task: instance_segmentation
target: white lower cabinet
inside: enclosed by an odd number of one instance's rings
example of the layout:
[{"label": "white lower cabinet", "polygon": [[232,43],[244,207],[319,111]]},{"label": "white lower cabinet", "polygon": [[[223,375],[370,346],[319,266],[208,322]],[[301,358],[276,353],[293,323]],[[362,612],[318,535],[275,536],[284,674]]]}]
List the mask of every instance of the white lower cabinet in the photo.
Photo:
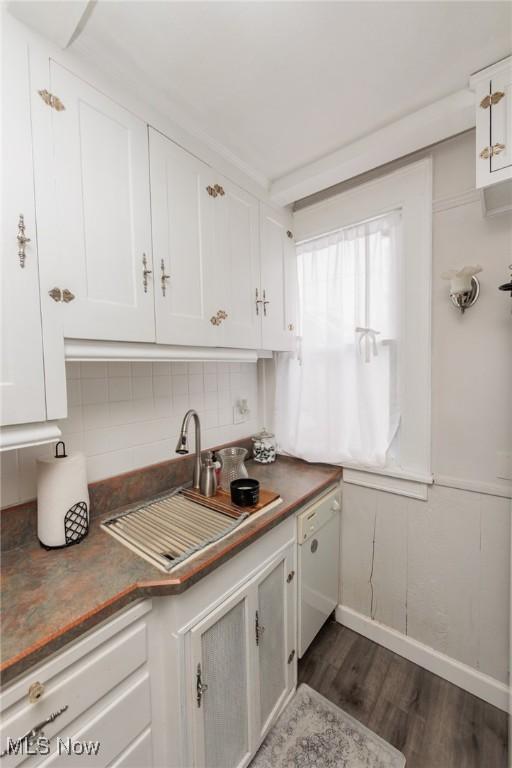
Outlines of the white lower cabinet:
[{"label": "white lower cabinet", "polygon": [[[147,600],[132,607],[81,639],[4,690],[1,695],[1,728],[0,747],[2,768],[12,768],[21,764],[48,766],[72,765],[103,766],[114,765],[136,765],[130,755],[144,753],[150,761],[137,764],[146,768],[153,766],[153,734],[148,742],[148,733],[152,734],[152,690],[148,647],[151,601]],[[9,751],[9,738],[14,744],[32,729],[36,731],[30,747],[25,743]]]},{"label": "white lower cabinet", "polygon": [[190,664],[187,674],[193,733],[193,765],[197,768],[238,768],[247,765],[295,685],[295,612],[294,545],[282,549],[233,595],[190,630],[188,640],[190,644]]}]

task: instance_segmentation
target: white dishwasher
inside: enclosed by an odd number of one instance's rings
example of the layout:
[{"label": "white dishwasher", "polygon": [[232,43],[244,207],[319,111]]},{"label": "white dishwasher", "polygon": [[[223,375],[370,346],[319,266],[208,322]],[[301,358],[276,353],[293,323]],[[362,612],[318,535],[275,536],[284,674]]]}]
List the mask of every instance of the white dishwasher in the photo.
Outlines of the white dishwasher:
[{"label": "white dishwasher", "polygon": [[340,490],[338,487],[298,515],[298,568],[299,574],[298,587],[299,657],[302,657],[319,630],[338,603],[340,534],[340,503],[339,498]]}]

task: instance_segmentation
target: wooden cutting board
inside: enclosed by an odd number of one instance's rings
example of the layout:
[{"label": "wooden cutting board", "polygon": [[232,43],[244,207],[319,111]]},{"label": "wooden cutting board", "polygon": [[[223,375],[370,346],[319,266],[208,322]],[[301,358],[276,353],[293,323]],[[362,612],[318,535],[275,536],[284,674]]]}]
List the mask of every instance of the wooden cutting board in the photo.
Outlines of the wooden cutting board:
[{"label": "wooden cutting board", "polygon": [[238,506],[231,501],[230,493],[218,488],[216,495],[212,497],[205,497],[196,489],[191,488],[182,490],[182,494],[192,500],[202,505],[220,512],[236,519],[245,513],[253,514],[259,511],[274,501],[280,498],[280,494],[270,490],[260,488],[259,501],[257,505],[242,507]]}]

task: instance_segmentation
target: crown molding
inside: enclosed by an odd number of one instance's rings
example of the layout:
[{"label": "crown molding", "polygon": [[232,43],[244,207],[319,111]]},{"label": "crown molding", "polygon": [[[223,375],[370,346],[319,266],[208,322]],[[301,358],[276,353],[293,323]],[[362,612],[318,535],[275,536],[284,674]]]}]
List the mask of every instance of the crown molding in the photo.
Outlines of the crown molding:
[{"label": "crown molding", "polygon": [[475,113],[474,94],[468,89],[463,89],[418,110],[360,139],[273,181],[270,190],[271,201],[280,205],[287,205],[308,196],[450,137],[475,127]]}]

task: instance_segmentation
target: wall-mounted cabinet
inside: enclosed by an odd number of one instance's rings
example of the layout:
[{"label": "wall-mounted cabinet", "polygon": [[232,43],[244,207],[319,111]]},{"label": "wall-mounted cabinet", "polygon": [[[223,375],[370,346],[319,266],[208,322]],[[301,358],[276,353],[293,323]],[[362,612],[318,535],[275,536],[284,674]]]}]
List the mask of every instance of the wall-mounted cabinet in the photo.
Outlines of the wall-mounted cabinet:
[{"label": "wall-mounted cabinet", "polygon": [[294,242],[292,228],[292,216],[287,211],[274,209],[261,203],[260,224],[261,252],[261,288],[259,296],[259,311],[261,318],[262,339],[261,344],[262,349],[283,350],[293,350],[295,343],[297,319],[297,274]]},{"label": "wall-mounted cabinet", "polygon": [[46,419],[46,413],[37,252],[37,242],[31,143],[31,125],[28,56],[28,47],[15,38],[5,38],[2,54],[3,69],[14,76],[3,79],[2,100],[2,214],[1,303],[2,325],[0,391],[1,423],[5,425],[38,422]]},{"label": "wall-mounted cabinet", "polygon": [[43,302],[55,301],[62,305],[62,328],[65,337],[111,340],[154,341],[154,307],[149,190],[149,166],[146,124],[99,91],[50,60],[48,98],[53,99],[47,106],[51,119],[51,146],[44,149],[53,156],[53,175],[40,180],[47,187],[39,190],[39,197],[48,196],[54,200],[54,223],[51,245],[41,256],[41,286]]},{"label": "wall-mounted cabinet", "polygon": [[[4,56],[4,108],[3,285],[2,424],[19,424],[66,417],[65,339],[89,342],[128,342],[175,346],[248,350],[291,350],[295,337],[293,244],[286,234],[290,226],[288,213],[266,207],[255,197],[155,129],[130,109],[131,99],[110,98],[108,88],[91,86],[83,69],[80,78],[70,71],[66,54],[50,53],[46,46],[25,37],[22,27],[14,24]],[[18,238],[26,237],[24,266],[20,265]]]},{"label": "wall-mounted cabinet", "polygon": [[512,178],[512,56],[472,76],[470,84],[475,93],[476,104],[476,188],[486,187]]}]

